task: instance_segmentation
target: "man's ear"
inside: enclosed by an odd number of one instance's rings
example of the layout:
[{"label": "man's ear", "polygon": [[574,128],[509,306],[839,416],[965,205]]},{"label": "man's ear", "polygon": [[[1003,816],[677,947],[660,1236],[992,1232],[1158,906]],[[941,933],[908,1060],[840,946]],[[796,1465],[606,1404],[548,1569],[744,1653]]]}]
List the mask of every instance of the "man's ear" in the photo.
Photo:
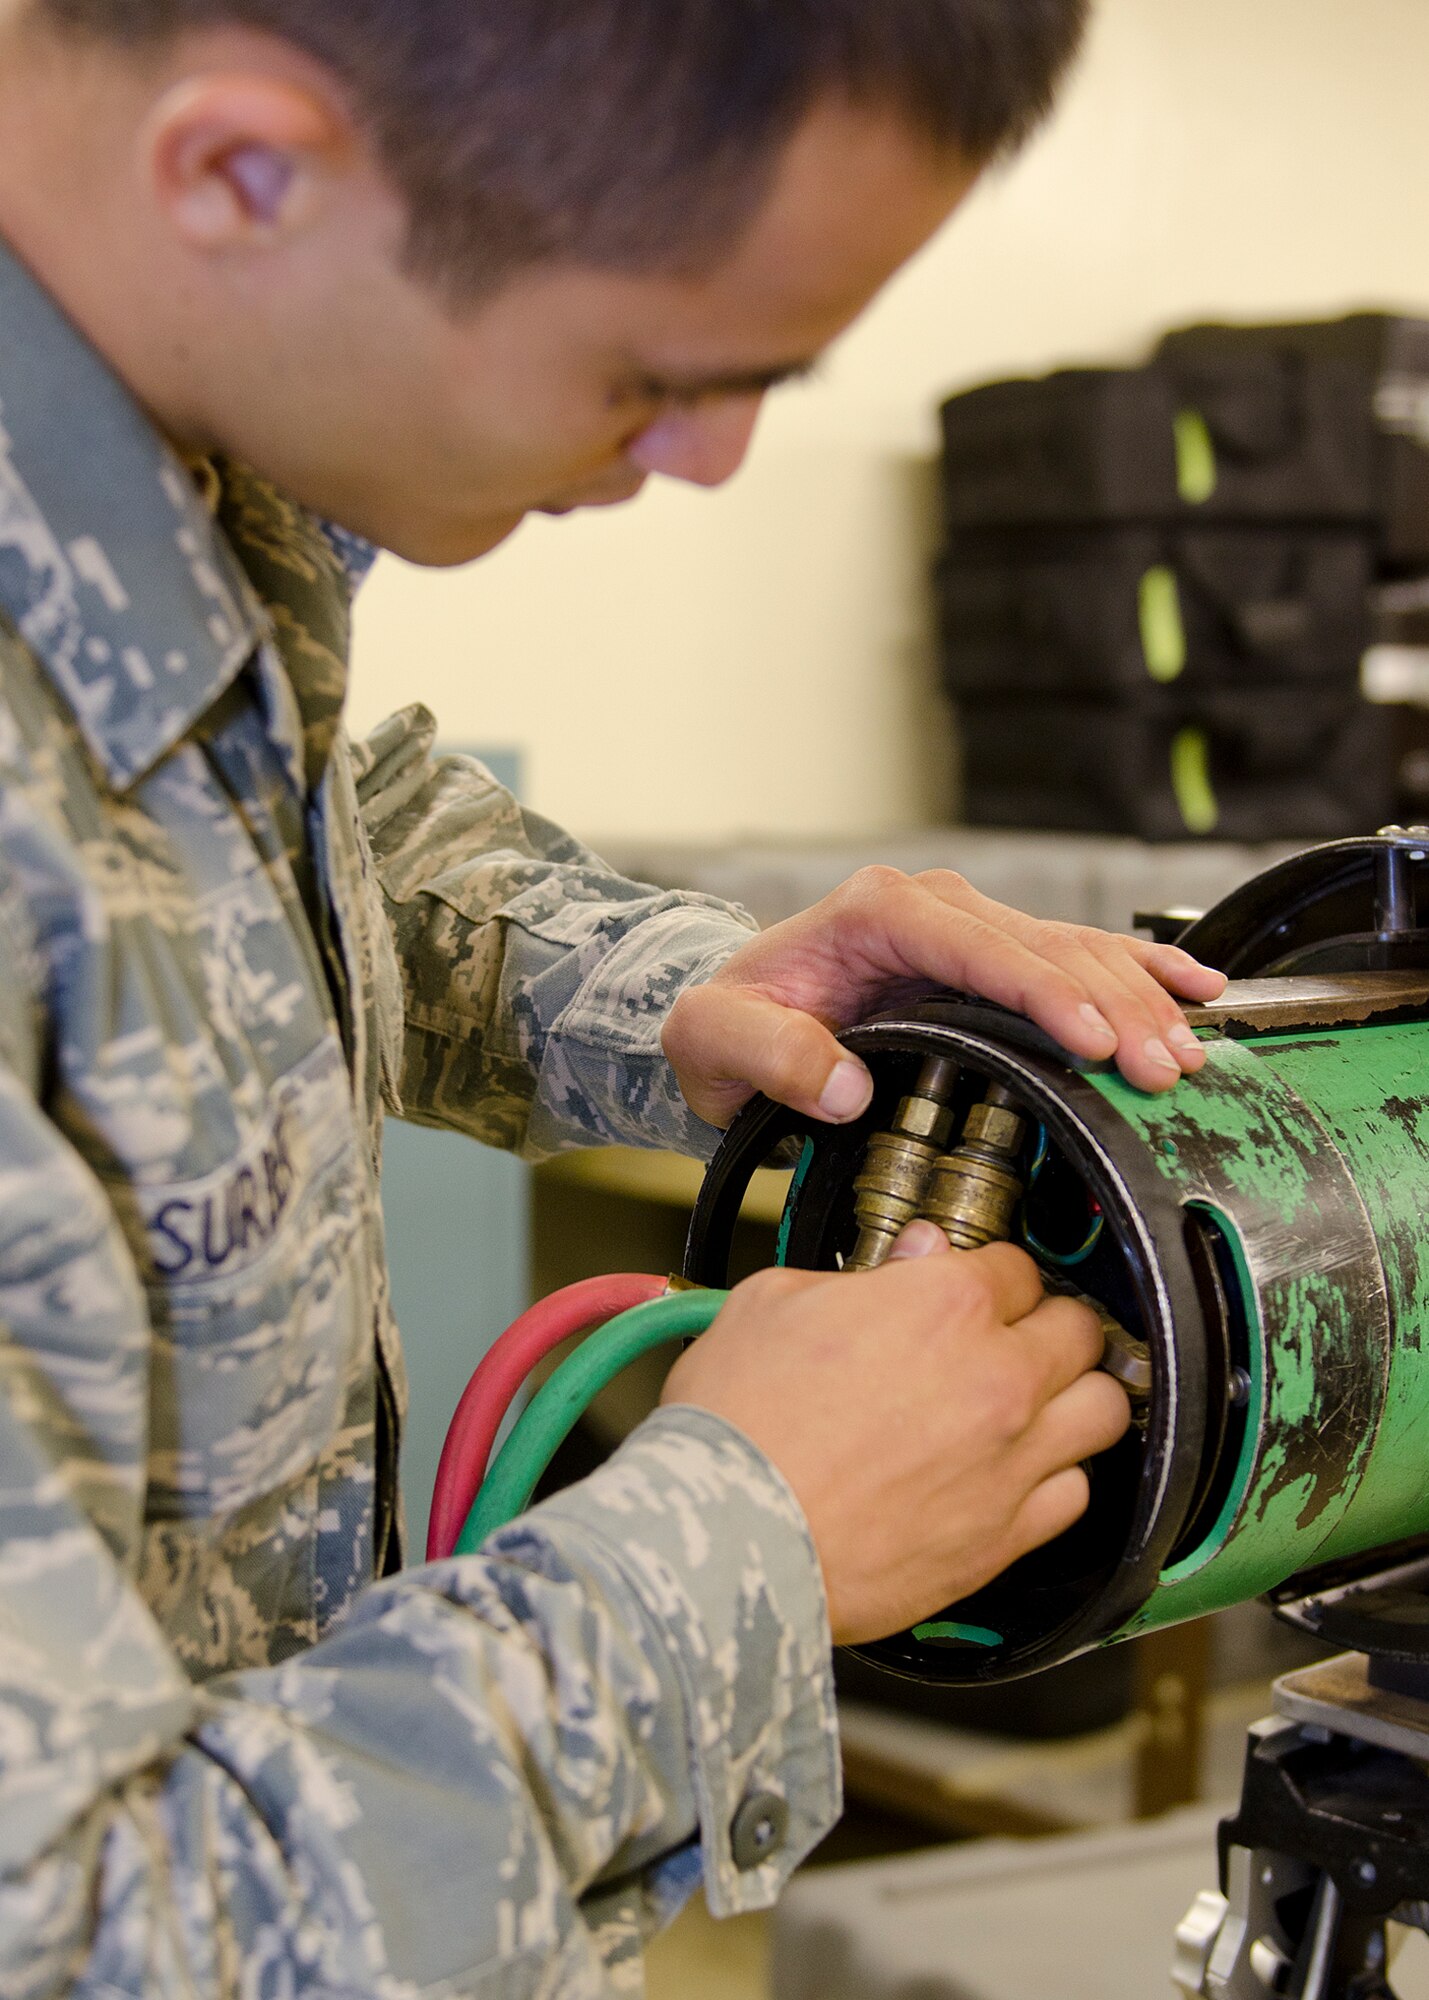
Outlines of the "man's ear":
[{"label": "man's ear", "polygon": [[220,251],[264,247],[301,233],[320,214],[328,189],[358,153],[357,135],[340,103],[300,84],[249,73],[190,77],[170,88],[154,107],[145,126],[145,146],[156,199],[180,237],[198,251]]}]

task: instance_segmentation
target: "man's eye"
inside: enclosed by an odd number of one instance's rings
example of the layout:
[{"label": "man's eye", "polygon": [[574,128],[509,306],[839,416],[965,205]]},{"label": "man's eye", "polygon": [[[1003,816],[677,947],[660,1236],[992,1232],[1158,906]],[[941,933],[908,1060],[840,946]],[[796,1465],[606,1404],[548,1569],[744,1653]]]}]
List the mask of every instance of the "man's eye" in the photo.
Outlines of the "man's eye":
[{"label": "man's eye", "polygon": [[690,410],[710,400],[714,392],[704,389],[685,387],[651,380],[642,384],[638,392],[641,401],[661,410]]},{"label": "man's eye", "polygon": [[648,409],[653,413],[694,411],[731,398],[737,391],[720,383],[704,384],[679,384],[652,377],[640,379],[618,394],[623,404],[635,404]]},{"label": "man's eye", "polygon": [[614,411],[645,416],[654,416],[670,406],[674,392],[667,386],[651,380],[623,381],[610,389],[607,398],[608,406]]}]

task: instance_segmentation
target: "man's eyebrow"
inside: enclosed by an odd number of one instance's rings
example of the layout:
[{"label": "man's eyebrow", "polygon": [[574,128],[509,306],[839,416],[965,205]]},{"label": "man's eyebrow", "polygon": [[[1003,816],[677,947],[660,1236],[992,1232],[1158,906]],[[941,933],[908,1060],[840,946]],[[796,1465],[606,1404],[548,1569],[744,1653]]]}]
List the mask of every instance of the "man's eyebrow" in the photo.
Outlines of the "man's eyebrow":
[{"label": "man's eyebrow", "polygon": [[762,396],[789,384],[810,379],[819,369],[820,356],[802,358],[762,369],[689,373],[645,370],[637,378],[637,392],[653,399],[699,400],[705,398],[738,398]]}]

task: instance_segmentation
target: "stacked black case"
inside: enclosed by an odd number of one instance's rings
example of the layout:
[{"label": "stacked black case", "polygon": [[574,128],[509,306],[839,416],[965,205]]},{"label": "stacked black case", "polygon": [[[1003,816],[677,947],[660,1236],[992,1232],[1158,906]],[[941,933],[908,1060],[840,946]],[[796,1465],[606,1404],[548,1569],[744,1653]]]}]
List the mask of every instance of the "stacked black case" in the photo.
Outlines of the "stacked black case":
[{"label": "stacked black case", "polygon": [[998,383],[951,399],[943,409],[943,481],[948,540],[937,574],[945,685],[960,709],[966,816],[975,823],[1118,832],[1155,840],[1207,835],[1226,839],[1323,838],[1365,831],[1394,812],[1392,717],[1362,698],[1359,665],[1371,638],[1376,582],[1429,568],[1429,323],[1361,314],[1321,326],[1186,329],[1168,337],[1145,368],[1068,370],[1039,380]]},{"label": "stacked black case", "polygon": [[1259,326],[1198,325],[1167,334],[1158,348],[1156,360],[1185,379],[1205,370],[1243,367],[1276,368],[1292,381],[1298,377],[1345,380],[1365,435],[1370,479],[1369,514],[1380,573],[1387,578],[1422,574],[1429,566],[1429,319],[1361,312],[1335,321]]}]

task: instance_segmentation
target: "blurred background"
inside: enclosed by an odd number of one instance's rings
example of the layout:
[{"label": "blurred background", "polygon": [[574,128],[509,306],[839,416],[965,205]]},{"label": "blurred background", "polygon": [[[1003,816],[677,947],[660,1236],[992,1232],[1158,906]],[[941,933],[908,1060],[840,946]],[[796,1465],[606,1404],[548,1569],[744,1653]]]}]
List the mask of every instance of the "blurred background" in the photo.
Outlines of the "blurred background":
[{"label": "blurred background", "polygon": [[528,524],[508,547],[468,571],[438,576],[384,561],[361,600],[352,713],[357,730],[419,694],[453,740],[519,747],[531,804],[593,839],[714,842],[758,835],[875,837],[953,817],[949,743],[940,726],[931,565],[941,535],[936,470],[939,401],[966,385],[1072,364],[1139,360],[1165,328],[1202,319],[1322,318],[1364,307],[1429,311],[1429,123],[1422,106],[1429,61],[1429,8],[1410,0],[1099,0],[1090,46],[1053,122],[1021,159],[983,184],[965,211],[838,347],[818,380],[772,400],[748,466],[730,487],[712,495],[658,483],[631,509]]},{"label": "blurred background", "polygon": [[[1361,497],[1310,523],[1292,465],[1232,527],[1244,542],[1208,551],[1186,524],[1208,502],[1206,438],[1183,427],[1163,442],[1169,498],[1127,541],[1115,505],[1049,522],[959,519],[955,463],[942,468],[940,406],[959,391],[1057,368],[1144,364],[1168,330],[1204,322],[1323,321],[1362,311],[1429,321],[1429,4],[1412,0],[1099,0],[1089,49],[1052,123],[880,300],[810,384],[771,401],[747,469],[716,495],[660,483],[628,509],[529,524],[497,554],[463,573],[422,573],[385,557],[360,598],[351,721],[357,734],[413,698],[435,709],[448,744],[496,754],[523,797],[645,878],[717,890],[777,921],[868,860],[961,867],[979,887],[1041,913],[1127,927],[1138,910],[1207,903],[1303,838],[1429,814],[1429,676],[1423,672],[1425,549],[1393,563]],[[917,1992],[920,2000],[1106,2000],[1167,1991],[1168,1934],[1194,1889],[1212,1882],[1214,1818],[1237,1789],[1244,1729],[1294,1650],[1254,1608],[1102,1658],[996,1714],[933,1712],[886,1684],[844,1690],[850,1814],[822,1859],[915,1872],[844,1877],[831,1899],[813,1886],[781,1913],[772,1979],[765,1921],[716,1928],[694,1910],[656,1950],[650,1992],[683,2000],[826,2000]],[[483,1347],[527,1299],[594,1271],[675,1266],[699,1170],[659,1156],[596,1155],[529,1170],[450,1138],[393,1128],[388,1191],[396,1297],[415,1382],[405,1485],[417,1557],[445,1420]],[[1031,684],[1054,654],[1076,682],[1074,721],[1029,728],[1054,766],[1023,818],[985,782],[998,758],[986,680]],[[1429,330],[1380,323],[1349,344],[1351,430],[1388,422],[1429,465],[1429,427],[1412,383],[1429,375]],[[1128,472],[1104,398],[1074,388],[1035,416],[1113,485]],[[1029,1837],[1148,1820],[1126,1842],[1031,1883],[1023,1850]],[[1325,723],[1303,741],[1290,790],[1258,781],[1257,744],[1280,741],[1302,668]],[[593,1464],[659,1391],[654,1373],[604,1399],[581,1446]],[[1264,682],[1267,705],[1217,733],[1195,701]],[[1088,1906],[1125,1937],[1114,1972],[1071,1943]],[[745,1225],[748,1263],[769,1260],[778,1188]],[[906,1987],[869,1956],[881,1922],[905,1949]],[[1058,606],[1031,635],[1022,614],[1037,565]],[[1106,686],[1087,687],[1087,634],[1106,633]],[[968,581],[954,613],[934,582],[941,555]],[[1025,1909],[1030,1966],[1014,1976],[1005,1942]],[[1099,826],[1079,820],[1074,784],[1108,801]],[[1427,1964],[1400,1967],[1404,1994],[1429,1992]],[[1207,401],[1213,471],[1231,463]],[[1167,422],[1201,404],[1181,380]],[[1118,643],[1146,667],[1127,687]],[[869,1862],[929,1847],[925,1862]],[[1104,772],[1131,772],[1119,803]]]}]

